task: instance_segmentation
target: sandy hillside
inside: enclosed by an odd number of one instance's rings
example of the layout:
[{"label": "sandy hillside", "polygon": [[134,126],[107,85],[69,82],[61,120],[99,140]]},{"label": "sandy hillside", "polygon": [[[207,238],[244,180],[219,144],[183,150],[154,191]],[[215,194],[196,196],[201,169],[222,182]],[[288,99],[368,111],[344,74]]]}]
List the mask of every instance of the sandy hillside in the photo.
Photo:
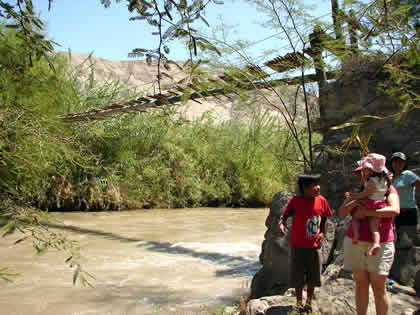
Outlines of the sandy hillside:
[{"label": "sandy hillside", "polygon": [[[282,115],[279,110],[283,108],[285,103],[290,108],[294,108],[296,89],[295,87],[279,87],[276,92],[281,96],[283,103],[276,94],[265,91],[251,91],[247,100],[241,100],[237,95],[230,95],[229,98],[221,96],[217,98],[213,97],[204,100],[200,100],[200,104],[191,100],[185,105],[175,105],[178,112],[184,113],[187,119],[196,119],[201,117],[205,113],[209,114],[217,121],[240,120],[245,121],[249,121],[255,112],[269,110],[269,114],[282,119]],[[149,65],[143,60],[114,61],[92,56],[89,62],[87,54],[71,53],[71,62],[73,66],[86,69],[92,64],[94,68],[95,79],[101,82],[108,80],[119,80],[125,83],[131,91],[142,92],[149,95],[157,94],[156,76],[157,78],[157,67],[155,62]],[[299,92],[297,99],[297,120],[303,120],[304,113],[302,104],[304,104],[303,93]],[[179,80],[185,77],[185,73],[177,67],[172,65],[170,71],[164,70],[175,80]],[[311,97],[310,101],[313,108],[313,117],[317,117],[316,110],[316,105],[317,101],[316,97]],[[165,78],[162,82],[162,86],[170,85],[171,79]]]}]

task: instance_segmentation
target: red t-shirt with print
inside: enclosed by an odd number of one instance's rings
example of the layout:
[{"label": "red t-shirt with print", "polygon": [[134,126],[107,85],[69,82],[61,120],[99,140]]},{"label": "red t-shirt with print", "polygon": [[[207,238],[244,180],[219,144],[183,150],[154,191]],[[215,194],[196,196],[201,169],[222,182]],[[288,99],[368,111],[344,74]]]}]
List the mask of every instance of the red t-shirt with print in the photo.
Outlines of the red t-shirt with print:
[{"label": "red t-shirt with print", "polygon": [[283,216],[293,216],[290,240],[290,246],[308,248],[315,248],[319,245],[316,241],[316,238],[320,232],[321,218],[331,216],[332,212],[327,201],[323,196],[319,195],[314,198],[306,199],[301,196],[295,196],[290,199],[283,212]]}]

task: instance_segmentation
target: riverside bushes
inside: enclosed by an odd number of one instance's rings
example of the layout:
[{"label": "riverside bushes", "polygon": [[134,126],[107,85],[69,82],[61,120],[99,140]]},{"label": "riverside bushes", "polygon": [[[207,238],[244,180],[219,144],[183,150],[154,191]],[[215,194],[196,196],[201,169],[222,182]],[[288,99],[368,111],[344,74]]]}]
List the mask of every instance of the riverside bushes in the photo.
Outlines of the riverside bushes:
[{"label": "riverside bushes", "polygon": [[18,204],[32,204],[47,205],[49,200],[53,199],[51,194],[61,178],[66,177],[79,167],[86,168],[96,158],[87,154],[85,148],[80,146],[76,136],[72,129],[60,121],[59,114],[78,99],[70,81],[66,77],[68,67],[64,59],[58,56],[52,56],[50,61],[54,66],[54,72],[46,60],[22,54],[25,42],[13,32],[3,32],[0,43],[0,62],[1,66],[0,77],[0,189],[1,199],[13,200]]},{"label": "riverside bushes", "polygon": [[[208,119],[179,125],[166,116],[161,116],[157,113],[124,116],[107,121],[94,123],[101,126],[101,141],[96,142],[96,152],[102,155],[103,166],[108,172],[107,178],[127,199],[155,207],[183,207],[229,205],[242,206],[260,206],[269,203],[273,194],[281,189],[291,189],[294,179],[290,180],[299,170],[292,160],[298,155],[293,143],[288,143],[287,133],[272,122],[257,130],[249,126],[234,123],[214,124]],[[278,157],[272,152],[281,152]]]},{"label": "riverside bushes", "polygon": [[294,175],[301,169],[296,162],[300,157],[295,145],[281,125],[264,113],[255,116],[250,124],[231,122],[217,124],[206,118],[192,122],[185,122],[159,109],[144,113],[117,116],[103,121],[67,123],[60,118],[65,114],[120,101],[122,85],[118,82],[97,83],[88,73],[88,81],[81,81],[80,70],[72,72],[64,55],[54,55],[49,57],[52,68],[44,58],[31,59],[31,64],[19,52],[23,42],[12,32],[5,32],[0,44],[0,62],[2,69],[0,73],[0,198],[21,205],[29,205],[44,209],[81,210],[94,210],[148,207],[248,206],[260,206],[269,203],[273,194],[281,189],[293,189]]}]

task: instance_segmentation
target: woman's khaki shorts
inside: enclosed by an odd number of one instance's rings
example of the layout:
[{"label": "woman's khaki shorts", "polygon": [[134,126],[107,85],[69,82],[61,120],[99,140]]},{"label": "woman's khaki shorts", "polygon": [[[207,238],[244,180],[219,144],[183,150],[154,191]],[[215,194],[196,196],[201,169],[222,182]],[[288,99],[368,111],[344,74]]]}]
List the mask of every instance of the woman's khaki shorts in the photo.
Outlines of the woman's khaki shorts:
[{"label": "woman's khaki shorts", "polygon": [[388,275],[393,262],[395,251],[394,242],[387,242],[381,243],[381,249],[373,256],[369,256],[369,251],[372,246],[372,243],[359,241],[356,245],[352,243],[352,239],[346,236],[343,243],[344,249],[344,269],[354,271],[366,270],[369,272],[375,273],[379,275]]}]

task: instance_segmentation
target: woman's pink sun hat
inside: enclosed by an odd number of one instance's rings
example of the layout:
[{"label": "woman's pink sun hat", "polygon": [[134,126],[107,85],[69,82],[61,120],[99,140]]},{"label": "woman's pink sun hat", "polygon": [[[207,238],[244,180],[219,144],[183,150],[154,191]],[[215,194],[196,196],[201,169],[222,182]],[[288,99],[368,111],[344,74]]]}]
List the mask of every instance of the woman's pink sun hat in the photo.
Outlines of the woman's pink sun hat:
[{"label": "woman's pink sun hat", "polygon": [[385,165],[386,163],[386,157],[380,154],[374,153],[370,153],[364,158],[359,162],[361,162],[360,167],[363,168],[368,168],[372,170],[373,172],[380,173],[385,172],[383,173],[388,173],[388,170]]}]

